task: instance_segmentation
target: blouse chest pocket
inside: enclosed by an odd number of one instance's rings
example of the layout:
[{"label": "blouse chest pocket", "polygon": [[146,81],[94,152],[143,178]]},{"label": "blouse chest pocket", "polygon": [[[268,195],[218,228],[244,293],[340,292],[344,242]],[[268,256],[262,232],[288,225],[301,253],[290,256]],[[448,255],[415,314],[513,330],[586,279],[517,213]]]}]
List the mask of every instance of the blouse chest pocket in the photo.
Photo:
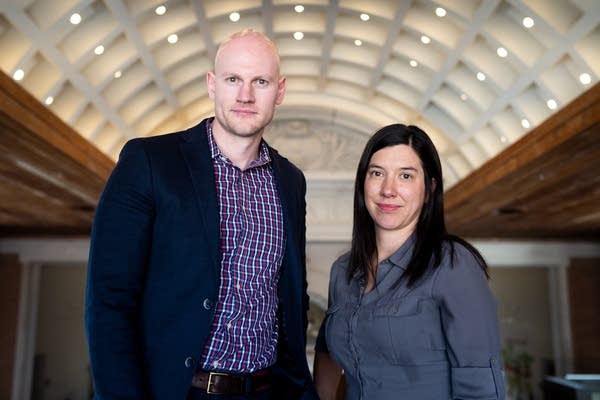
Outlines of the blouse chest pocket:
[{"label": "blouse chest pocket", "polygon": [[384,355],[392,364],[405,365],[416,365],[424,363],[446,362],[446,349],[439,309],[434,301],[430,299],[421,299],[406,298],[397,299],[382,306],[378,306],[373,309],[370,320],[366,325],[365,329],[371,329],[370,335],[373,339],[373,345],[378,347],[380,351],[385,351]]}]

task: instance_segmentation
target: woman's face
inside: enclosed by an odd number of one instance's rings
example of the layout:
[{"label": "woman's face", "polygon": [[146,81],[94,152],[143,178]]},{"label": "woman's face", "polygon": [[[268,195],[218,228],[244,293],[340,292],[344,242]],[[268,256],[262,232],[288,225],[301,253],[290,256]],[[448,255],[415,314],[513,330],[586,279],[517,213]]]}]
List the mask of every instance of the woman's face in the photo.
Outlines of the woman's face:
[{"label": "woman's face", "polygon": [[364,184],[364,195],[367,209],[374,222],[377,235],[387,232],[397,233],[402,237],[407,238],[415,229],[424,203],[426,199],[425,192],[424,173],[419,156],[410,146],[401,144],[384,148],[374,153],[368,166]]}]

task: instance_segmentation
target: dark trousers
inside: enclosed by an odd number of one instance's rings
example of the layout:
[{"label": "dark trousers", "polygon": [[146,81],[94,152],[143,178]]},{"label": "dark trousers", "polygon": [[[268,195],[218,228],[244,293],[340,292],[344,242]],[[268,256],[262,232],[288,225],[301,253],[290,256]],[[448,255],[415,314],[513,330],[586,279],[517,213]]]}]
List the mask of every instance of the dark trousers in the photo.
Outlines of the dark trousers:
[{"label": "dark trousers", "polygon": [[266,390],[246,395],[227,395],[207,394],[205,390],[200,389],[193,387],[191,387],[188,393],[186,400],[275,400],[272,396],[272,390]]}]

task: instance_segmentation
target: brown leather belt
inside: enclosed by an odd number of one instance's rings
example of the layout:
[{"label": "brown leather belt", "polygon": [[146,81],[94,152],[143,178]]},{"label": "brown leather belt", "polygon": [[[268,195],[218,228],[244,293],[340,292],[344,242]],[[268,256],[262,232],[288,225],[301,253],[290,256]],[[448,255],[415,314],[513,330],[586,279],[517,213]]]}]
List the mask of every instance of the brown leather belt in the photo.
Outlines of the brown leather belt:
[{"label": "brown leather belt", "polygon": [[197,371],[192,379],[191,386],[204,390],[209,394],[219,394],[236,395],[253,393],[263,391],[271,388],[271,375],[269,369],[263,369],[252,373],[244,374],[232,374],[220,372],[204,371]]}]

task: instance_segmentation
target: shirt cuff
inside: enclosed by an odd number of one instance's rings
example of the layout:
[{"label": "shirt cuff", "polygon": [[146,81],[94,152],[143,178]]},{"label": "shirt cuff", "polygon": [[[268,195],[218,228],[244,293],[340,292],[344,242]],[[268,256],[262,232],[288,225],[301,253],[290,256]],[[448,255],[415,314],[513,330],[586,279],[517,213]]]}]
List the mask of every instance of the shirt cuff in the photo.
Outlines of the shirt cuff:
[{"label": "shirt cuff", "polygon": [[490,367],[452,367],[452,399],[471,400],[503,400],[505,395],[504,390],[504,384],[503,375],[498,360],[494,358],[490,358]]}]

